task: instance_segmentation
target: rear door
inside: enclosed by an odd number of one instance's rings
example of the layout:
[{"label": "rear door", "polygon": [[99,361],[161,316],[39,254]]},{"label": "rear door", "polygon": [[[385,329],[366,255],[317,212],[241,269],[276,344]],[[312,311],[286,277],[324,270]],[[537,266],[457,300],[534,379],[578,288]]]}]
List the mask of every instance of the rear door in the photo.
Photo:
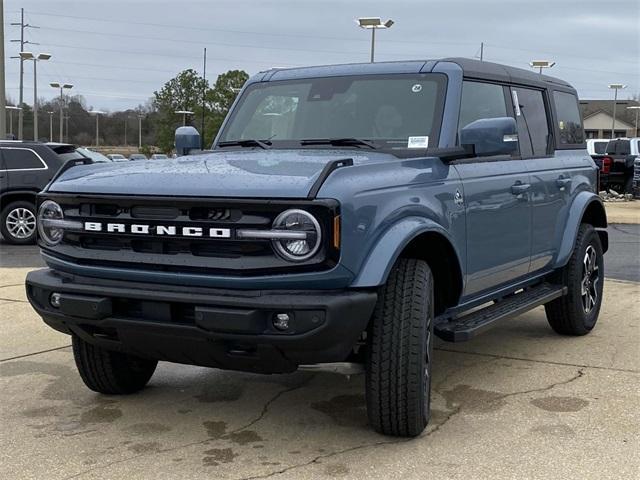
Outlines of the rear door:
[{"label": "rear door", "polygon": [[[467,227],[467,259],[465,285],[465,296],[473,296],[503,284],[507,284],[526,274],[529,268],[531,235],[530,180],[525,163],[517,156],[483,157],[462,160],[454,163],[462,181]],[[459,129],[478,119],[512,116],[509,105],[507,87],[497,84],[472,81],[464,81],[459,120]]]},{"label": "rear door", "polygon": [[3,157],[3,148],[0,148],[0,194],[1,194],[7,191],[9,187],[9,182],[8,173]]},{"label": "rear door", "polygon": [[512,86],[511,90],[518,129],[521,154],[529,172],[531,181],[532,229],[532,243],[530,272],[538,271],[548,266],[554,257],[559,243],[556,238],[557,232],[562,231],[568,215],[568,200],[571,187],[571,179],[569,173],[565,171],[562,159],[554,155],[551,117],[547,99],[543,90]]}]

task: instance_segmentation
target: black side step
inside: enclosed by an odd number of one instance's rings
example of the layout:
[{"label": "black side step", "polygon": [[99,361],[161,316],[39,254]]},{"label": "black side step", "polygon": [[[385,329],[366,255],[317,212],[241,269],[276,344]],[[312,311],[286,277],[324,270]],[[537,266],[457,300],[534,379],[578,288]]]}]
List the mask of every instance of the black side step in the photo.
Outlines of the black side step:
[{"label": "black side step", "polygon": [[567,290],[565,286],[542,283],[542,284],[505,298],[489,306],[460,317],[453,319],[436,320],[434,327],[436,335],[445,341],[456,342],[467,341],[494,325],[497,321],[517,316],[536,307],[547,303],[566,294]]}]

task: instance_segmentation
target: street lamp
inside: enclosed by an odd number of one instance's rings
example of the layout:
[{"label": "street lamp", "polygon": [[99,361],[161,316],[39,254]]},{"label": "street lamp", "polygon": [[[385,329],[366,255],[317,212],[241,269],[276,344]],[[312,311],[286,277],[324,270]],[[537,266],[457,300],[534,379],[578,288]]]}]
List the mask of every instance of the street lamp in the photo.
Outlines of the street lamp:
[{"label": "street lamp", "polygon": [[99,116],[105,114],[105,111],[93,110],[88,112],[91,114],[96,116],[96,147],[100,146],[99,145]]},{"label": "street lamp", "polygon": [[375,33],[377,29],[387,29],[391,27],[394,23],[394,21],[390,19],[383,22],[380,17],[361,17],[356,19],[356,23],[362,28],[371,30],[372,35],[371,38],[371,47],[370,62],[373,63],[374,61],[375,43]]},{"label": "street lamp", "polygon": [[542,74],[543,69],[546,68],[552,68],[557,63],[547,60],[534,60],[529,63],[529,64],[532,68],[536,68],[539,69],[539,73]]},{"label": "street lamp", "polygon": [[138,149],[140,150],[142,146],[142,120],[145,116],[142,114],[138,114]]},{"label": "street lamp", "polygon": [[9,105],[5,107],[9,112],[9,117],[10,121],[9,126],[9,133],[13,138],[13,111],[21,111],[22,109],[21,107],[15,106],[9,106]]},{"label": "street lamp", "polygon": [[629,106],[631,107],[626,107],[628,111],[629,110],[635,110],[635,136],[638,137],[638,123],[640,108],[640,106]]},{"label": "street lamp", "polygon": [[31,52],[20,52],[20,56],[22,60],[32,60],[34,67],[34,105],[33,109],[34,121],[34,140],[37,141],[38,139],[38,116],[37,93],[37,61],[45,61],[51,59],[51,54],[45,53],[41,53],[36,56]]},{"label": "street lamp", "polygon": [[60,89],[60,120],[59,139],[60,143],[63,143],[63,117],[64,95],[64,89],[69,89],[74,88],[72,84],[63,83],[59,82],[51,82],[50,86],[57,89]]},{"label": "street lamp", "polygon": [[182,114],[183,116],[183,126],[186,126],[186,119],[187,115],[191,115],[195,113],[193,111],[183,110],[179,110],[174,112],[177,114]]},{"label": "street lamp", "polygon": [[614,90],[613,113],[612,125],[611,132],[611,139],[614,139],[614,134],[616,114],[616,110],[617,98],[618,90],[626,88],[626,85],[622,84],[609,84],[608,86],[609,88]]},{"label": "street lamp", "polygon": [[52,111],[48,111],[47,113],[49,114],[50,138],[49,142],[53,142],[53,131],[52,120],[54,112]]}]

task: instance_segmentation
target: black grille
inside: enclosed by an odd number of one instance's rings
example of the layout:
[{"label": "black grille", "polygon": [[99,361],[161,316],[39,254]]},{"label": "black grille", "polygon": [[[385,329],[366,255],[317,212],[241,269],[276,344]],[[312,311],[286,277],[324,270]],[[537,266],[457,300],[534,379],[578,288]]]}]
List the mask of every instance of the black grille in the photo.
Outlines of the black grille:
[{"label": "black grille", "polygon": [[[81,264],[179,272],[209,272],[240,276],[245,275],[273,274],[279,271],[311,271],[331,268],[338,262],[339,252],[327,242],[332,238],[333,218],[338,214],[337,203],[332,201],[279,201],[128,197],[90,197],[47,194],[46,198],[54,200],[62,206],[66,219],[84,222],[114,223],[127,225],[140,224],[149,225],[149,234],[99,231],[67,232],[62,243],[52,248],[43,247],[52,254]],[[312,258],[297,265],[277,256],[269,240],[249,240],[237,238],[235,232],[239,229],[269,229],[277,215],[290,208],[304,208],[315,216],[321,225],[326,245]],[[212,229],[229,229],[230,238],[187,237],[180,234],[182,227],[200,227],[205,233]],[[158,226],[176,226],[176,235],[157,235]]]}]

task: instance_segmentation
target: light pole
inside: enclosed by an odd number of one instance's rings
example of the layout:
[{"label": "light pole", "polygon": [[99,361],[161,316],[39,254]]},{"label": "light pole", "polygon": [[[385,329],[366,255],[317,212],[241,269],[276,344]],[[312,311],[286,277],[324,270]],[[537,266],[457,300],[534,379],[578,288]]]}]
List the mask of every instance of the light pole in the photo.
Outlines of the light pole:
[{"label": "light pole", "polygon": [[547,60],[534,60],[529,63],[530,67],[539,69],[539,74],[542,75],[542,72],[544,68],[552,68],[557,63]]},{"label": "light pole", "polygon": [[145,116],[141,114],[138,114],[138,149],[140,150],[142,146],[142,120]]},{"label": "light pole", "polygon": [[357,19],[356,18],[356,22],[361,28],[371,30],[371,41],[370,62],[373,63],[374,61],[375,45],[375,33],[377,29],[387,29],[391,27],[395,22],[390,19],[383,22],[380,17],[361,17]]},{"label": "light pole", "polygon": [[19,107],[15,106],[6,106],[6,108],[9,112],[9,136],[10,134],[13,138],[13,111],[18,111],[23,110]]},{"label": "light pole", "polygon": [[626,107],[628,111],[629,110],[635,110],[635,136],[637,137],[639,136],[638,131],[638,122],[639,118],[640,106],[629,106],[631,107]]},{"label": "light pole", "polygon": [[99,116],[105,113],[105,112],[97,110],[93,110],[88,113],[95,115],[96,119],[96,145],[94,146],[98,147],[99,145]]},{"label": "light pole", "polygon": [[33,108],[34,126],[34,140],[37,141],[38,139],[38,111],[37,88],[37,63],[40,61],[45,61],[51,59],[51,54],[45,53],[41,53],[36,56],[31,52],[20,52],[20,57],[24,60],[33,60],[34,76],[34,104]]},{"label": "light pole", "polygon": [[609,84],[608,86],[609,88],[614,90],[613,113],[612,125],[611,132],[611,137],[612,141],[614,139],[614,135],[616,115],[617,94],[619,89],[623,89],[627,86],[623,84]]},{"label": "light pole", "polygon": [[47,112],[49,115],[49,120],[50,140],[48,141],[53,142],[53,127],[52,120],[54,112],[53,111],[49,111]]},{"label": "light pole", "polygon": [[183,116],[183,126],[186,126],[186,121],[187,115],[191,115],[195,113],[193,111],[183,110],[179,110],[174,112],[177,114],[182,114]]},{"label": "light pole", "polygon": [[63,143],[63,119],[64,93],[64,89],[69,89],[73,88],[73,84],[70,84],[58,82],[53,82],[49,84],[52,87],[60,90],[60,106],[59,104],[60,112],[59,110],[60,118],[59,139],[60,143]]}]

